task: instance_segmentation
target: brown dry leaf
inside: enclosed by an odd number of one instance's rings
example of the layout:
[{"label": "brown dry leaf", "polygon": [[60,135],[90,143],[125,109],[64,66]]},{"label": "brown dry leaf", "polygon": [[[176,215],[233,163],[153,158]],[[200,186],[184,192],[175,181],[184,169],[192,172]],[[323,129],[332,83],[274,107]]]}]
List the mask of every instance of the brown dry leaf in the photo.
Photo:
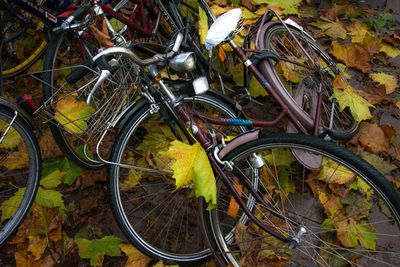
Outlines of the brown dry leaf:
[{"label": "brown dry leaf", "polygon": [[332,54],[339,60],[345,63],[347,67],[353,67],[362,71],[366,72],[371,69],[372,65],[369,62],[371,58],[370,54],[362,45],[353,43],[348,47],[341,45],[336,41],[332,42],[333,47]]},{"label": "brown dry leaf", "polygon": [[372,80],[380,85],[384,85],[386,89],[386,94],[390,94],[393,93],[398,86],[396,77],[395,77],[392,75],[385,73],[381,73],[372,73],[368,75],[372,78]]},{"label": "brown dry leaf", "polygon": [[63,154],[56,143],[50,131],[46,131],[41,137],[39,140],[39,146],[41,150],[41,154],[43,159],[49,158],[52,157],[56,157],[63,156]]},{"label": "brown dry leaf", "polygon": [[335,6],[337,7],[332,7],[327,10],[324,15],[327,18],[331,20],[335,20],[337,17],[339,13],[343,8],[343,6]]},{"label": "brown dry leaf", "polygon": [[81,189],[83,189],[89,187],[94,186],[95,182],[98,181],[106,181],[107,179],[106,167],[102,169],[97,171],[91,171],[83,170],[82,174],[81,185]]},{"label": "brown dry leaf", "polygon": [[121,244],[118,245],[121,249],[128,257],[128,259],[126,263],[125,262],[125,267],[137,267],[148,266],[148,265],[152,260],[152,259],[144,255],[131,245],[121,243]]},{"label": "brown dry leaf", "polygon": [[369,54],[371,56],[379,52],[382,44],[382,38],[375,38],[375,36],[369,36],[367,35],[364,39],[362,45]]},{"label": "brown dry leaf", "polygon": [[27,250],[32,253],[33,256],[35,261],[40,259],[42,255],[47,247],[47,239],[39,236],[32,236],[30,237],[29,238],[29,243],[28,248]]},{"label": "brown dry leaf", "polygon": [[375,153],[388,152],[388,151],[390,147],[390,142],[383,129],[376,124],[366,123],[365,122],[361,124],[360,129],[360,136],[359,140],[362,145],[364,146],[365,150]]},{"label": "brown dry leaf", "polygon": [[231,9],[232,8],[223,8],[217,5],[213,5],[212,4],[211,9],[215,15],[217,17]]},{"label": "brown dry leaf", "polygon": [[384,85],[382,85],[378,87],[372,86],[364,88],[361,92],[360,90],[360,92],[363,97],[368,100],[369,103],[373,105],[380,104],[386,102],[392,102],[393,100],[394,99],[386,95],[386,90]]},{"label": "brown dry leaf", "polygon": [[92,31],[94,36],[101,46],[108,47],[112,47],[115,45],[111,42],[111,38],[109,34],[105,19],[104,18],[96,17],[96,22],[93,24],[89,26],[90,30]]},{"label": "brown dry leaf", "polygon": [[29,266],[28,261],[28,260],[17,251],[16,253],[15,251],[14,257],[16,265],[16,266],[20,267],[21,266],[26,267],[24,266],[28,267]]},{"label": "brown dry leaf", "polygon": [[347,83],[346,79],[344,79],[344,77],[340,74],[339,74],[335,76],[333,83],[333,87],[339,89],[346,89],[348,84]]}]

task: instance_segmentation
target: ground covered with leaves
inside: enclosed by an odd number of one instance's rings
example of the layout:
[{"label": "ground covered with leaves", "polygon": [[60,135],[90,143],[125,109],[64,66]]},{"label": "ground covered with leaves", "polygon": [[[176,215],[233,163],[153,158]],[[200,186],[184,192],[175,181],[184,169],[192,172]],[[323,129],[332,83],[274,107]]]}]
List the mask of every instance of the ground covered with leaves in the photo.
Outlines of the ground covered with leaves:
[{"label": "ground covered with leaves", "polygon": [[[263,14],[266,7],[273,7],[284,16],[290,16],[301,25],[320,43],[325,50],[340,63],[351,82],[342,97],[352,111],[353,115],[363,120],[358,134],[345,144],[351,150],[372,164],[390,180],[396,188],[400,189],[400,92],[399,88],[400,68],[400,4],[396,1],[339,1],[290,0],[286,1],[270,0],[216,0],[208,2],[217,16],[235,6],[242,7],[244,25],[253,25]],[[34,206],[14,237],[0,249],[0,265],[37,266],[60,265],[91,266],[164,266],[161,262],[157,263],[139,253],[135,248],[126,241],[115,222],[110,209],[105,189],[106,171],[83,171],[69,162],[58,149],[49,131],[46,131],[39,141],[44,162],[41,183]],[[4,81],[4,91],[6,96],[12,99],[24,93],[30,93],[38,104],[41,98],[41,83],[25,74],[18,78]],[[30,71],[41,71],[42,59],[30,69]],[[358,102],[353,99],[363,99]],[[238,71],[237,67],[231,72]]]}]

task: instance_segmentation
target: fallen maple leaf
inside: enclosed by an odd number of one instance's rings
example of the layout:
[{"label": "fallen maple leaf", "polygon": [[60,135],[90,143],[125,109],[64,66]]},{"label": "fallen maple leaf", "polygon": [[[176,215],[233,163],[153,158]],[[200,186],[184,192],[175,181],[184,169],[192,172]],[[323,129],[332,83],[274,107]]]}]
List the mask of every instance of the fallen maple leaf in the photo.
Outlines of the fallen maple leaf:
[{"label": "fallen maple leaf", "polygon": [[360,136],[359,140],[366,150],[371,152],[374,153],[380,153],[386,151],[386,152],[389,150],[390,146],[390,142],[383,129],[376,124],[366,123],[362,123],[359,132],[360,132]]},{"label": "fallen maple leaf", "polygon": [[380,72],[382,73],[373,73],[369,74],[369,75],[375,83],[376,82],[381,85],[384,85],[386,89],[386,94],[390,94],[393,93],[398,86],[396,77],[393,76],[389,74],[384,73]]},{"label": "fallen maple leaf", "polygon": [[372,118],[369,108],[374,107],[366,100],[360,96],[354,88],[350,85],[348,85],[345,90],[333,88],[333,95],[337,100],[339,104],[339,110],[342,111],[347,107],[349,107],[351,113],[354,119],[357,121],[367,120]]},{"label": "fallen maple leaf", "polygon": [[346,25],[346,28],[348,32],[352,37],[352,38],[351,42],[356,43],[362,43],[366,37],[373,37],[374,35],[373,33],[368,30],[368,26],[360,23],[358,20],[352,20],[352,22],[350,24]]},{"label": "fallen maple leaf", "polygon": [[194,185],[193,188],[196,197],[203,196],[208,204],[208,209],[215,207],[216,203],[216,187],[215,178],[206,153],[198,142],[193,145],[189,145],[176,140],[175,140],[169,144],[171,144],[168,151],[159,152],[159,154],[175,159],[176,161],[172,163],[171,168],[174,172],[173,176],[176,180],[176,187],[178,188],[192,181]]},{"label": "fallen maple leaf", "polygon": [[360,93],[369,103],[373,105],[380,104],[386,102],[392,102],[393,100],[394,99],[386,95],[386,90],[384,85],[382,85],[378,87],[372,86],[364,88]]},{"label": "fallen maple leaf", "polygon": [[86,120],[89,120],[91,115],[93,114],[95,110],[84,102],[77,101],[75,97],[71,95],[67,95],[69,96],[64,97],[57,102],[56,107],[56,111],[54,119],[62,125],[63,125],[64,129],[70,133],[75,134],[81,134],[87,129],[87,125]]},{"label": "fallen maple leaf", "polygon": [[337,19],[335,20],[337,21],[332,21],[328,19],[321,17],[321,19],[325,22],[313,23],[310,24],[321,29],[329,36],[335,38],[345,39],[347,35],[347,32],[342,23]]},{"label": "fallen maple leaf", "polygon": [[121,243],[121,244],[118,245],[123,252],[128,256],[128,259],[125,264],[125,267],[135,267],[148,266],[148,265],[152,260],[152,259],[144,255],[131,245]]},{"label": "fallen maple leaf", "polygon": [[391,45],[384,43],[383,42],[379,51],[382,52],[383,52],[387,55],[392,58],[394,58],[398,56],[400,56],[400,49]]},{"label": "fallen maple leaf", "polygon": [[341,45],[336,41],[332,42],[333,47],[332,54],[339,60],[345,63],[349,67],[353,67],[362,71],[366,72],[371,69],[372,65],[369,62],[371,56],[367,49],[361,45],[352,43],[351,45],[347,47]]}]

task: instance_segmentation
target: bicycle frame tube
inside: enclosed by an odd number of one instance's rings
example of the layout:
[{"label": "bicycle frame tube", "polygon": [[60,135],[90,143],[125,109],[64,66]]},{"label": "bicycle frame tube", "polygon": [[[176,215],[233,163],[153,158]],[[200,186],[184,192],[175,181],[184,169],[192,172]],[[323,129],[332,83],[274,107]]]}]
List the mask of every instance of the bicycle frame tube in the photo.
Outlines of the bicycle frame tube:
[{"label": "bicycle frame tube", "polygon": [[[103,3],[97,3],[105,13],[113,17],[128,26],[128,40],[131,40],[133,37],[133,31],[137,32],[145,37],[149,37],[153,35],[153,30],[157,23],[157,20],[151,23],[147,20],[146,15],[144,11],[144,0],[136,0],[132,1],[136,6],[135,9],[128,19],[120,14],[116,12],[110,7]],[[135,21],[138,16],[142,25],[137,24]]]},{"label": "bicycle frame tube", "polygon": [[59,18],[58,17],[47,10],[42,6],[38,5],[35,1],[29,0],[13,0],[13,4],[14,3],[28,12],[45,21],[53,26],[60,26],[63,22],[63,20]]}]

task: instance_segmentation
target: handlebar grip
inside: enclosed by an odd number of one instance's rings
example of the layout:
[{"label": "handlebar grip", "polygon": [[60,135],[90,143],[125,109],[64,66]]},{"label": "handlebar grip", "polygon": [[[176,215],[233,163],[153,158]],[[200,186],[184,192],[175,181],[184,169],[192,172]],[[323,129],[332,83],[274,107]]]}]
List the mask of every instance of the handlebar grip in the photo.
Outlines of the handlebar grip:
[{"label": "handlebar grip", "polygon": [[93,58],[90,58],[83,63],[75,70],[66,76],[66,79],[67,83],[71,85],[75,83],[88,73],[90,72],[90,70],[96,66],[96,63],[91,59]]}]

